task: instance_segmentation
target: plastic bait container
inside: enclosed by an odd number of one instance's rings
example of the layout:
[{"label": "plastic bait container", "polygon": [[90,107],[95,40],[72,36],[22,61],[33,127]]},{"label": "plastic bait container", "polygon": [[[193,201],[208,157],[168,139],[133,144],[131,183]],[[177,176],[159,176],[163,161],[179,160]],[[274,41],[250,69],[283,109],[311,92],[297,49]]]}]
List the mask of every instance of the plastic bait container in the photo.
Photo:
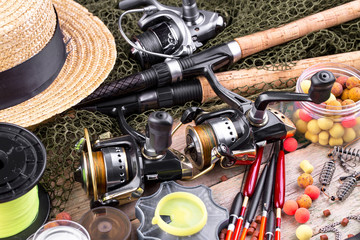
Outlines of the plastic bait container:
[{"label": "plastic bait container", "polygon": [[57,220],[48,223],[41,227],[34,235],[32,239],[33,240],[91,240],[89,234],[84,227],[77,223],[73,221],[67,220]]},{"label": "plastic bait container", "polygon": [[[334,146],[343,145],[354,140],[355,139],[360,136],[360,101],[355,101],[357,102],[347,105],[335,106],[331,106],[325,103],[317,104],[310,102],[296,102],[292,119],[296,126],[298,134],[302,134],[307,139],[314,143],[317,143],[323,146]],[[306,92],[305,81],[308,80],[317,72],[323,70],[327,70],[333,73],[337,80],[353,77],[360,79],[360,72],[356,69],[346,65],[337,63],[323,63],[312,66],[304,71],[299,78],[296,85],[296,92],[304,93],[304,88]],[[333,94],[333,100],[341,99],[342,95],[336,98]],[[345,85],[342,89],[346,89]]]}]

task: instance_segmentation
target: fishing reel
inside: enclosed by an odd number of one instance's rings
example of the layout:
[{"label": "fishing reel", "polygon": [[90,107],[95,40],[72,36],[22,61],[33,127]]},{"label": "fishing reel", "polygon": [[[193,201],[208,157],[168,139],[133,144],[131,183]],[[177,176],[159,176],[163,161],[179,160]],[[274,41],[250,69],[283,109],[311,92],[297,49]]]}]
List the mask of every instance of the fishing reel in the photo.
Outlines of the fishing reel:
[{"label": "fishing reel", "polygon": [[[155,0],[124,0],[119,3],[119,8],[126,11],[120,16],[119,23],[120,32],[126,41],[133,47],[131,51],[136,60],[144,67],[147,68],[156,63],[162,62],[164,58],[174,58],[192,54],[196,49],[202,46],[204,42],[214,37],[225,28],[226,24],[223,18],[218,14],[210,11],[198,10],[195,0],[183,0],[183,4],[182,8],[167,6],[161,4]],[[144,32],[134,38],[134,43],[127,38],[122,28],[121,20],[127,13],[144,12],[144,14],[138,22],[138,25]],[[132,9],[139,6],[147,6],[142,9]]]},{"label": "fishing reel", "polygon": [[277,110],[267,108],[268,104],[272,102],[285,101],[310,101],[318,104],[327,100],[330,96],[332,85],[335,81],[335,77],[331,72],[325,71],[320,71],[312,76],[311,80],[312,84],[308,94],[300,93],[271,91],[260,94],[254,103],[249,100],[230,91],[222,87],[217,81],[213,74],[205,74],[206,77],[213,89],[223,101],[227,102],[232,108],[213,112],[206,112],[196,106],[185,110],[182,116],[180,125],[194,121],[195,125],[188,125],[186,129],[186,146],[184,150],[186,155],[197,169],[207,172],[211,170],[218,160],[222,168],[230,168],[236,165],[243,165],[252,164],[256,158],[258,148],[262,147],[268,143],[274,142],[294,135],[296,130],[295,125],[287,117]]},{"label": "fishing reel", "polygon": [[141,196],[144,191],[144,181],[155,181],[184,180],[192,178],[193,172],[193,168],[189,160],[184,155],[177,151],[169,148],[171,144],[171,133],[173,121],[172,117],[166,112],[155,112],[150,115],[146,128],[146,132],[145,136],[132,129],[127,123],[123,113],[126,110],[124,109],[113,110],[118,112],[120,124],[119,125],[122,132],[128,134],[120,137],[91,141],[87,129],[85,129],[85,137],[79,141],[78,148],[82,152],[81,161],[81,166],[75,171],[75,179],[83,184],[84,189],[88,195],[95,196],[91,203],[91,208],[107,205],[108,206],[114,206],[136,200]]}]

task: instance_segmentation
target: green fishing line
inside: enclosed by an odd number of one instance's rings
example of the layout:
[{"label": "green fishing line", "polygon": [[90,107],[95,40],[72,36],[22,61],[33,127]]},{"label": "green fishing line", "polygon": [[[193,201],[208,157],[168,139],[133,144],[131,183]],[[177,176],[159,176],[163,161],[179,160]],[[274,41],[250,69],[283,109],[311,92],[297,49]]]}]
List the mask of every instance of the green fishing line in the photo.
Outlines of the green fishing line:
[{"label": "green fishing line", "polygon": [[20,197],[14,200],[4,203],[0,203],[0,238],[4,238],[16,235],[30,226],[36,217],[38,213],[39,207],[38,186],[35,186],[32,190]]}]

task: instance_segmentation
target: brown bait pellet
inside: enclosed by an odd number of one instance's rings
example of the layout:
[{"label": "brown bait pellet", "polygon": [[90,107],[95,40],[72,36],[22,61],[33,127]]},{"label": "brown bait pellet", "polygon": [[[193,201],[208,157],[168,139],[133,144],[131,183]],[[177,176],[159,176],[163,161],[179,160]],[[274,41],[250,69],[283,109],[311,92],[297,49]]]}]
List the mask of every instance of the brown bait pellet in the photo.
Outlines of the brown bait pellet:
[{"label": "brown bait pellet", "polygon": [[228,180],[228,177],[225,175],[224,174],[221,178],[222,183],[223,182]]},{"label": "brown bait pellet", "polygon": [[349,221],[347,218],[345,218],[341,221],[341,225],[344,227],[348,225]]},{"label": "brown bait pellet", "polygon": [[331,214],[330,210],[326,209],[328,210],[324,210],[323,213],[325,217],[328,217],[330,214],[331,216]]},{"label": "brown bait pellet", "polygon": [[325,235],[322,235],[320,236],[320,240],[328,240],[328,236],[324,234]]},{"label": "brown bait pellet", "polygon": [[256,229],[258,224],[256,222],[252,222],[250,226],[251,227],[255,229]]},{"label": "brown bait pellet", "polygon": [[259,235],[259,231],[255,230],[252,236],[253,237],[259,238],[258,237]]},{"label": "brown bait pellet", "polygon": [[249,236],[253,234],[255,230],[254,228],[250,227],[248,230],[247,235]]}]

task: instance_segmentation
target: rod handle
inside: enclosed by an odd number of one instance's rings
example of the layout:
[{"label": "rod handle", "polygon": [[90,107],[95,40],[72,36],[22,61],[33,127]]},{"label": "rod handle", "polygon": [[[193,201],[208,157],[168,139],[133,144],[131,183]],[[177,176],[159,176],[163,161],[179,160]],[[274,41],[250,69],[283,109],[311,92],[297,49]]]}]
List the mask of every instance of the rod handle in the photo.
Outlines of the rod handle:
[{"label": "rod handle", "polygon": [[282,44],[306,35],[312,32],[338,25],[340,24],[360,17],[360,1],[353,1],[315,14],[314,14],[281,26],[238,38],[235,39],[238,43],[242,51],[242,58],[243,58],[274,46]]}]

